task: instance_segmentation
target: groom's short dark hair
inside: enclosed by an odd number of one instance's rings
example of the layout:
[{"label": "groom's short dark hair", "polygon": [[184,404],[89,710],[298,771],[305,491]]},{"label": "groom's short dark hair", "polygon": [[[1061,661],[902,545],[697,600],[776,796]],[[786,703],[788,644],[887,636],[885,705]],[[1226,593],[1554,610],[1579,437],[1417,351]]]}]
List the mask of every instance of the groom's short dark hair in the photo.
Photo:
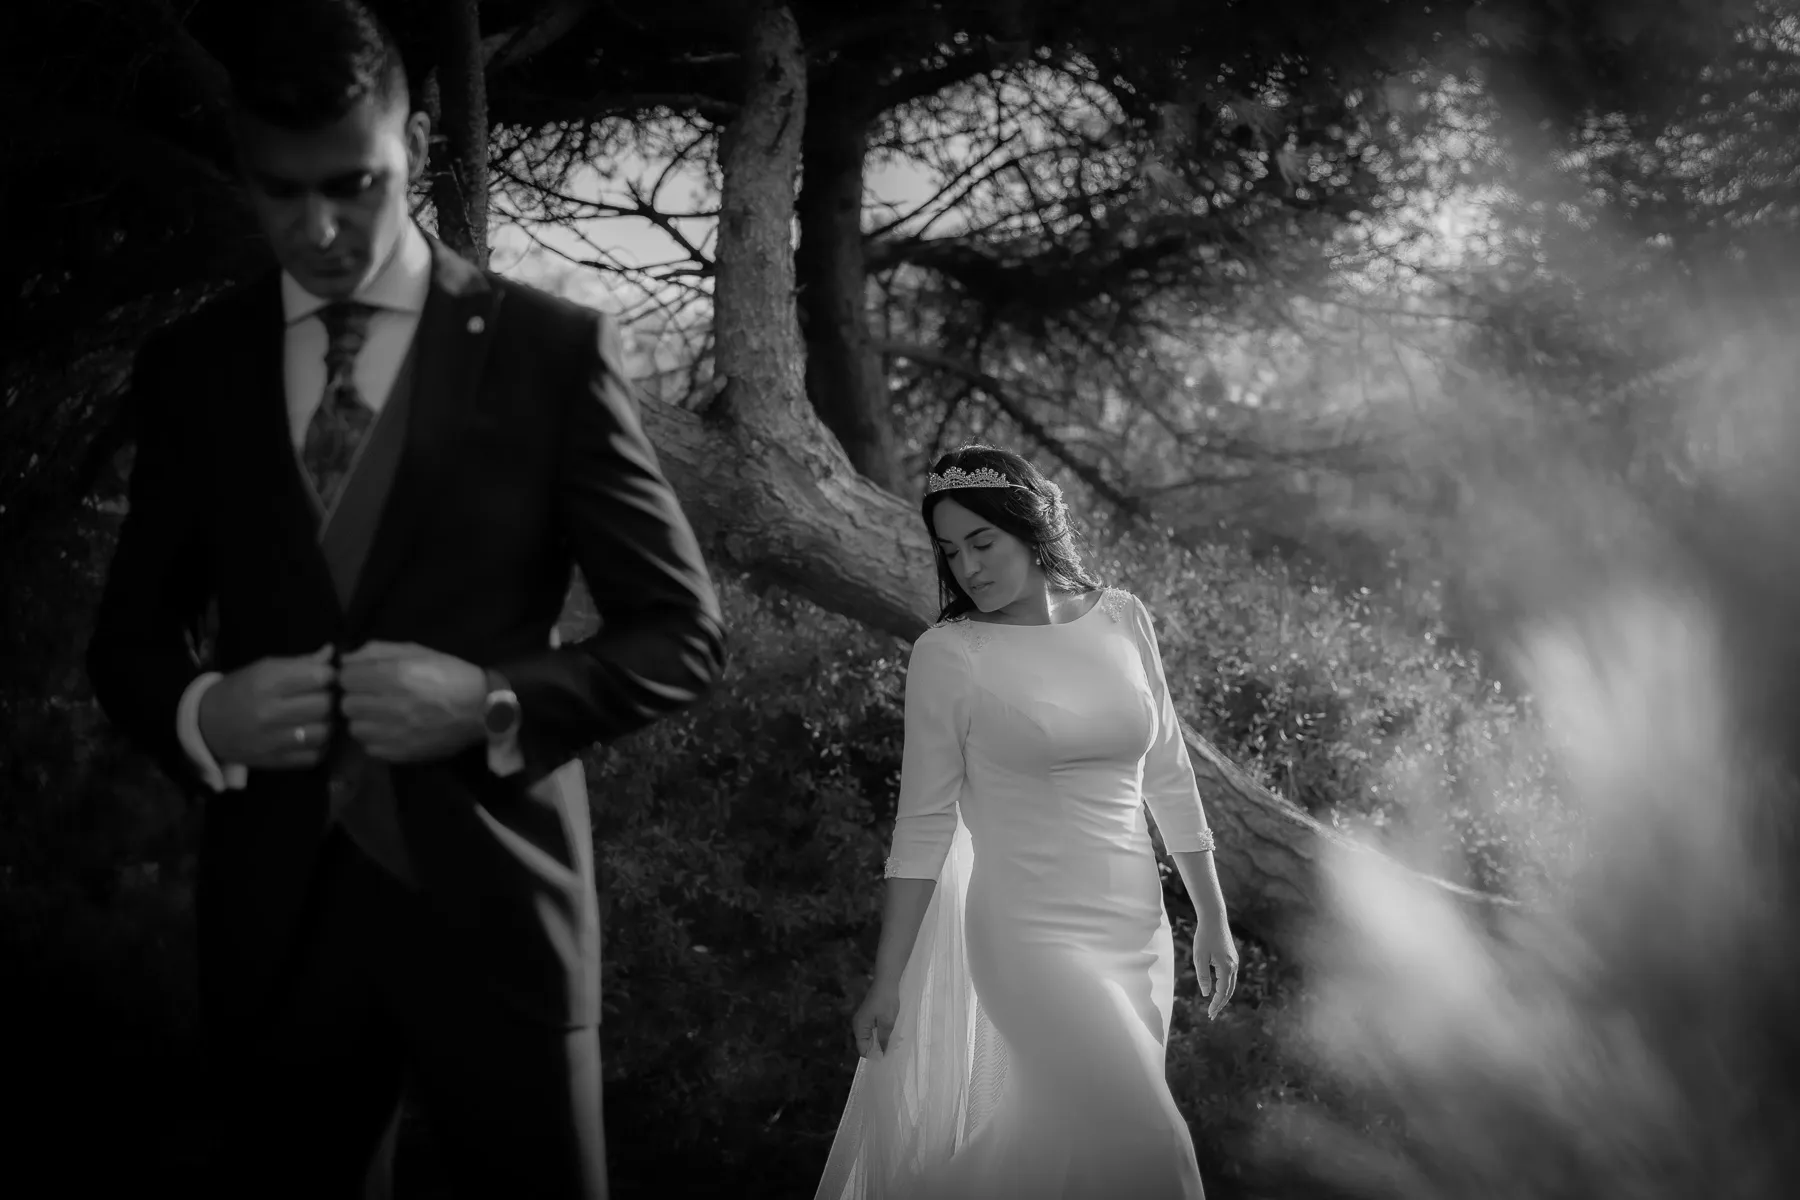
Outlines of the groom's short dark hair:
[{"label": "groom's short dark hair", "polygon": [[237,110],[268,124],[301,132],[333,123],[367,98],[383,105],[410,105],[408,78],[396,41],[383,23],[358,0],[262,0],[232,72],[232,94]]}]

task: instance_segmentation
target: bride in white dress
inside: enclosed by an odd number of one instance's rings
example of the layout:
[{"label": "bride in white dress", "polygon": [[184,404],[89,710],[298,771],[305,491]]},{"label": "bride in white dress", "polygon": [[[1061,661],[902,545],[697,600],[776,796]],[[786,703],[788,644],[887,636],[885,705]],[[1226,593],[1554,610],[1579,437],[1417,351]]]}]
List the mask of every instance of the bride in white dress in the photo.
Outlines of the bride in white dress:
[{"label": "bride in white dress", "polygon": [[817,1195],[820,1200],[1197,1200],[1204,1195],[1190,1135],[1165,1082],[1164,1053],[1173,1005],[1175,954],[1144,808],[1148,806],[1199,913],[1193,954],[1212,1018],[1231,997],[1239,964],[1211,854],[1213,844],[1166,683],[1149,613],[1132,594],[1099,586],[1080,565],[1059,491],[1017,454],[973,445],[943,456],[930,475],[922,511],[937,548],[945,615],[915,642],[907,681],[902,776],[874,979],[852,1022],[862,1060]]}]

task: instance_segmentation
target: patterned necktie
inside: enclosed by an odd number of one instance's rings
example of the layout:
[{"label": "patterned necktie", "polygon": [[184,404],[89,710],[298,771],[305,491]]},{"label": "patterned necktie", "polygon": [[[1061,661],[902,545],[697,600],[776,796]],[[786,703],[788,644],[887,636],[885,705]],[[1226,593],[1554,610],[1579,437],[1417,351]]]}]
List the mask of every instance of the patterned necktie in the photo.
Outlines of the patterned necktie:
[{"label": "patterned necktie", "polygon": [[303,463],[324,508],[329,512],[347,476],[361,442],[375,416],[359,393],[353,375],[354,360],[367,340],[370,319],[377,309],[354,301],[331,304],[320,312],[328,337],[326,356],[327,380],[322,399],[307,428],[302,453]]}]

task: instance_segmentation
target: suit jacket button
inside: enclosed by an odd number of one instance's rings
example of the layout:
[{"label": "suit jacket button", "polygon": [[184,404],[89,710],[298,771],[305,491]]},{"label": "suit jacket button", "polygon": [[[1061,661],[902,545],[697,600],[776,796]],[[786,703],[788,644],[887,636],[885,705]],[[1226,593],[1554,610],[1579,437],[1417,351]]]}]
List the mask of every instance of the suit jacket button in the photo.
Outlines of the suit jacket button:
[{"label": "suit jacket button", "polygon": [[480,316],[471,316],[467,323],[467,329],[470,334],[479,334],[483,332],[485,328],[485,320]]}]

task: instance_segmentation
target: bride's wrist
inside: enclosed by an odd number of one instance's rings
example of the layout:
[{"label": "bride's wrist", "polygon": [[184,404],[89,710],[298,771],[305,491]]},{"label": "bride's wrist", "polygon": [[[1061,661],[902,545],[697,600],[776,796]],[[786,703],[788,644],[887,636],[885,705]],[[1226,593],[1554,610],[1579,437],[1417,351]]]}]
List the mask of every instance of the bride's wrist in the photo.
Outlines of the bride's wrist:
[{"label": "bride's wrist", "polygon": [[1224,923],[1227,919],[1227,911],[1223,895],[1216,889],[1195,889],[1189,894],[1198,920],[1203,924]]}]

